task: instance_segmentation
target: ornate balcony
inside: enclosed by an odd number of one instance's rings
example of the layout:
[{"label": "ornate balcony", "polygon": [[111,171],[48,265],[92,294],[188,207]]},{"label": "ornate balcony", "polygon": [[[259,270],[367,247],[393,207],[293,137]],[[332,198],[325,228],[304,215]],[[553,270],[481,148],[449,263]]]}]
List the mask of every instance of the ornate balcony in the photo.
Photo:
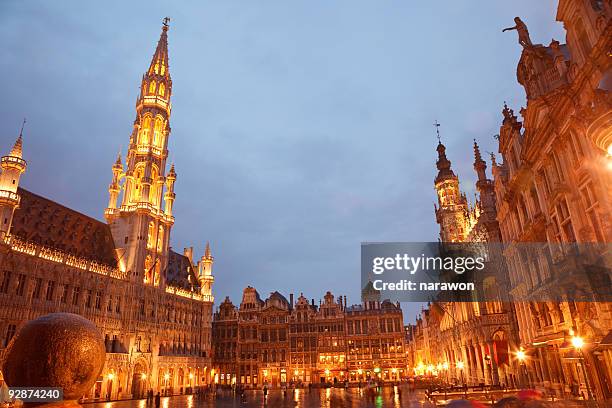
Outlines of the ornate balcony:
[{"label": "ornate balcony", "polygon": [[[20,202],[20,196],[16,193],[11,191],[5,190],[0,190],[0,203],[18,206]],[[5,157],[1,158],[4,160]]]},{"label": "ornate balcony", "polygon": [[26,161],[18,157],[14,156],[3,156],[0,162],[3,169],[11,168],[15,168],[19,170],[21,172],[25,171],[26,165]]}]

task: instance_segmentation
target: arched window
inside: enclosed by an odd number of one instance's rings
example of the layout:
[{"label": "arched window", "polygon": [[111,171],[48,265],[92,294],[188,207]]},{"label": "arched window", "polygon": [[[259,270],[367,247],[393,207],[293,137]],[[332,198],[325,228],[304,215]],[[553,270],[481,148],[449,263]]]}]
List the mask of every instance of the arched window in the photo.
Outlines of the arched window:
[{"label": "arched window", "polygon": [[148,145],[149,143],[150,138],[151,118],[150,116],[145,116],[143,120],[142,119],[142,124],[140,132],[140,143],[138,144],[144,145]]},{"label": "arched window", "polygon": [[165,87],[164,83],[160,82],[159,86],[158,93],[160,96],[164,97],[165,93]]},{"label": "arched window", "polygon": [[159,62],[158,64],[156,61],[154,70],[156,74],[159,73]]},{"label": "arched window", "polygon": [[158,147],[161,147],[163,143],[162,142],[162,136],[164,124],[162,118],[158,116],[155,120],[154,129],[153,144]]},{"label": "arched window", "polygon": [[162,251],[163,247],[164,233],[164,229],[162,225],[160,225],[158,230],[157,243],[157,251],[160,252]]},{"label": "arched window", "polygon": [[155,232],[155,226],[152,220],[149,224],[148,230],[147,241],[147,248],[151,250],[154,246],[155,242],[154,238]]},{"label": "arched window", "polygon": [[163,75],[165,74],[165,68],[166,68],[163,62],[162,62],[161,66],[161,70],[160,74]]},{"label": "arched window", "polygon": [[158,173],[156,166],[152,166],[151,171],[151,180],[153,181],[151,185],[150,184],[149,197],[149,201],[152,205],[157,206],[160,198],[161,198],[159,192],[158,194],[158,190],[159,184],[157,183]]},{"label": "arched window", "polygon": [[154,269],[153,284],[156,286],[158,286],[160,282],[160,278],[161,274],[160,275],[161,269],[161,265],[159,261],[158,261],[155,266]]},{"label": "arched window", "polygon": [[155,81],[151,81],[149,85],[149,94],[155,94],[156,84],[156,82]]}]

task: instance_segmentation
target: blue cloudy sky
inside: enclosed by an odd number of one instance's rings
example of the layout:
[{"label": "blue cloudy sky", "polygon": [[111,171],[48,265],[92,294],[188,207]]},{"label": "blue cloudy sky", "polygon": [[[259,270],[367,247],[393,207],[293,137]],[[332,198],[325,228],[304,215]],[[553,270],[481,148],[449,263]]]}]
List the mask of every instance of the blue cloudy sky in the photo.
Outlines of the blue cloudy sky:
[{"label": "blue cloudy sky", "polygon": [[[561,24],[555,22],[556,0],[371,1],[348,0],[137,2],[28,1],[4,0],[0,2],[1,149],[6,151],[15,139],[23,116],[28,117],[24,147],[29,166],[22,186],[101,220],[107,201],[107,189],[116,152],[127,147],[140,80],[154,50],[164,15],[172,18],[169,35],[173,101],[170,153],[178,174],[172,244],[176,251],[191,245],[200,254],[209,239],[215,258],[215,292],[218,300],[229,294],[237,304],[243,287],[253,284],[264,297],[272,290],[321,298],[325,290],[348,295],[350,304],[359,301],[359,246],[361,241],[429,241],[438,239],[433,212],[436,138],[432,124],[437,118],[448,153],[469,197],[473,196],[472,139],[477,137],[484,151],[495,150],[492,134],[498,133],[503,100],[517,111],[526,99],[514,73],[520,53],[516,32],[500,33],[519,14],[528,25],[533,42],[548,44],[552,38],[565,40]],[[410,321],[421,305],[405,305]]]}]

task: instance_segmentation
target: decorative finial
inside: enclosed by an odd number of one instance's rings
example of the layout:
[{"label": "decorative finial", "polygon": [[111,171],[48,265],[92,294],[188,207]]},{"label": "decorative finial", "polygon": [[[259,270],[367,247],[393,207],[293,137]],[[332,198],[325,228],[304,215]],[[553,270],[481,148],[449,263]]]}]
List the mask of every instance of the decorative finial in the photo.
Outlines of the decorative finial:
[{"label": "decorative finial", "polygon": [[22,137],[23,132],[25,124],[26,124],[26,118],[24,117],[20,131],[20,132],[19,136]]},{"label": "decorative finial", "polygon": [[496,167],[495,166],[497,165],[496,161],[496,157],[494,153],[492,152],[488,152],[490,156],[492,164],[492,166]]},{"label": "decorative finial", "polygon": [[167,30],[169,26],[168,22],[169,24],[170,19],[169,17],[165,17],[163,20],[163,27],[166,31]]},{"label": "decorative finial", "polygon": [[210,245],[208,241],[207,242],[205,252],[205,258],[209,258],[208,259],[212,258],[211,253]]},{"label": "decorative finial", "polygon": [[23,135],[22,137],[24,127],[26,122],[26,119],[24,118],[20,131],[20,133],[12,149],[11,148],[10,156],[15,157],[22,158],[22,153],[23,147],[22,149],[23,140],[22,142],[23,137]]},{"label": "decorative finial", "polygon": [[439,129],[440,125],[441,124],[437,122],[437,120],[436,119],[433,125],[436,127],[437,138],[440,145],[441,143],[441,139]]}]

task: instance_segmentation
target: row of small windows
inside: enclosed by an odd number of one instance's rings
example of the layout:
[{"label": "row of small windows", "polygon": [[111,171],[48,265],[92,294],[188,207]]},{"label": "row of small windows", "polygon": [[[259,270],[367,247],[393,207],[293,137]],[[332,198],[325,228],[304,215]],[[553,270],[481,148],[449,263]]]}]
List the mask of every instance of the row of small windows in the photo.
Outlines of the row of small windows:
[{"label": "row of small windows", "polygon": [[[102,310],[103,292],[99,291],[88,290],[82,291],[80,287],[63,284],[60,289],[61,293],[59,299],[60,303],[77,306],[82,302],[86,308],[94,308],[97,310]],[[43,299],[47,301],[55,301],[57,292],[58,284],[54,281],[49,281],[45,282],[42,278],[34,278],[33,282],[32,299]],[[13,273],[10,271],[5,271],[0,284],[0,293],[7,294],[12,292],[17,296],[24,296],[29,278],[24,274],[18,274],[14,292],[10,290],[13,279]],[[121,313],[121,297],[117,295],[114,300],[112,295],[108,299],[106,309],[109,312],[115,311],[117,313]]]},{"label": "row of small windows", "polygon": [[166,66],[163,61],[159,60],[154,64],[155,65],[151,67],[150,74],[154,73],[156,74],[165,75],[166,70]]},{"label": "row of small windows", "polygon": [[[165,84],[161,81],[158,86],[156,82],[154,81],[149,82],[148,93],[150,95],[154,95],[156,94],[162,97],[165,97]],[[156,93],[156,89],[157,87],[157,91]]]}]

